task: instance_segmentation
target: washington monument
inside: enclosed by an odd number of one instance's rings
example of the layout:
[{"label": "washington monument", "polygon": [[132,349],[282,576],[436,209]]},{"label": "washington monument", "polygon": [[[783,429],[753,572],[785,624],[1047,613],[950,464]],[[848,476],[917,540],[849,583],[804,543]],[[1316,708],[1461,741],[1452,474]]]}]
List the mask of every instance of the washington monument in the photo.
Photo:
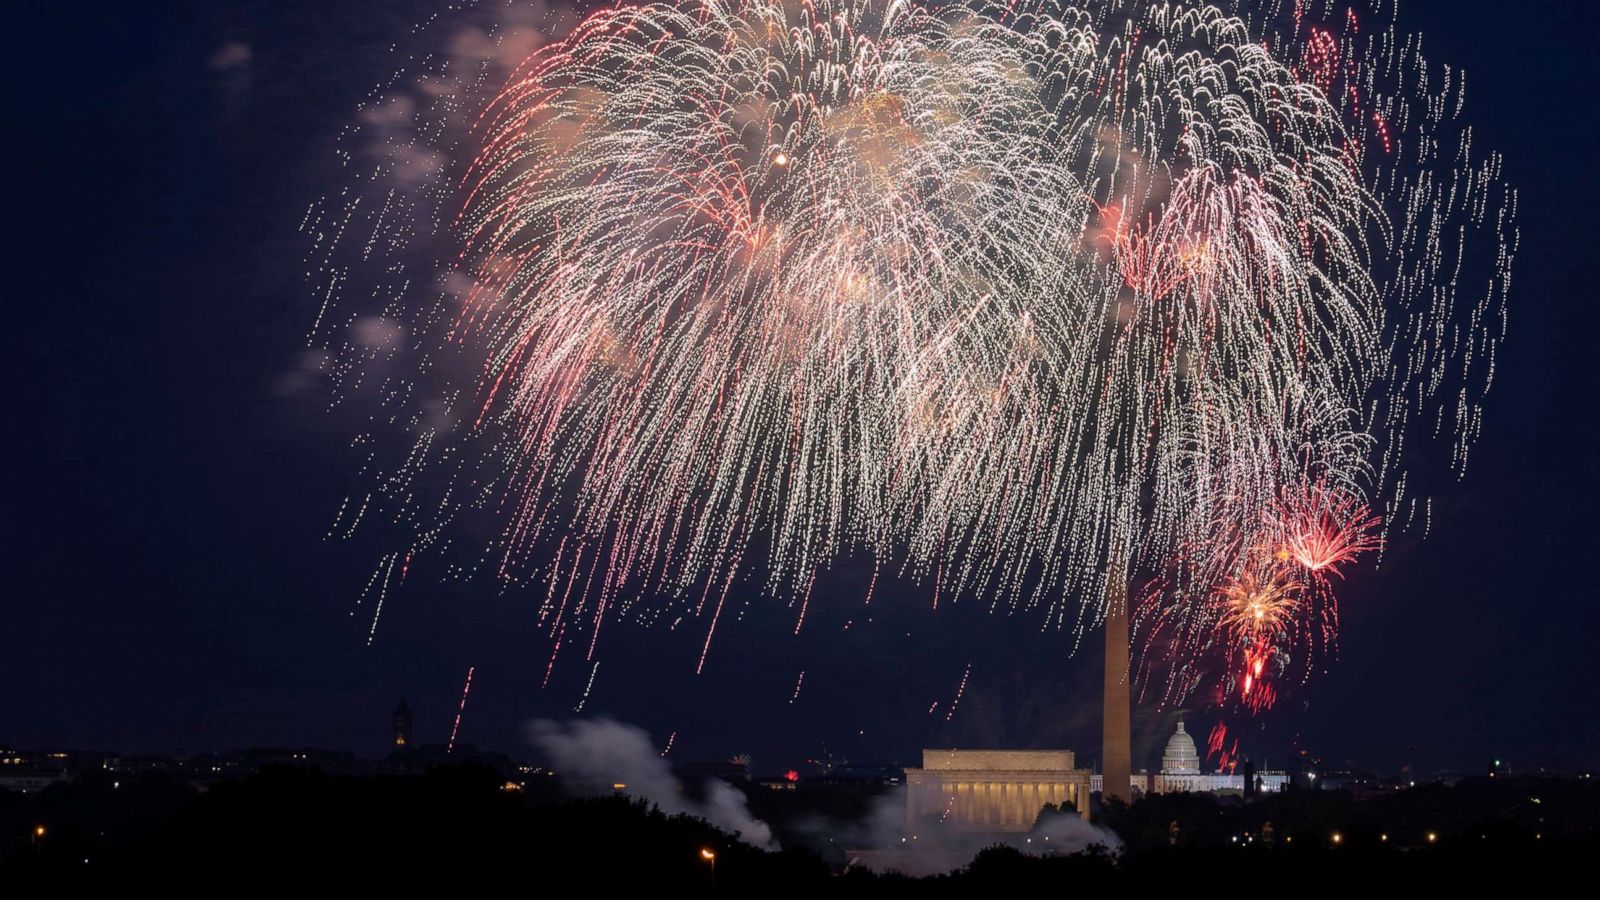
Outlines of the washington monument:
[{"label": "washington monument", "polygon": [[1102,772],[1102,802],[1115,797],[1125,803],[1131,800],[1131,759],[1129,669],[1129,633],[1126,582],[1119,568],[1113,570],[1108,581],[1105,640]]}]

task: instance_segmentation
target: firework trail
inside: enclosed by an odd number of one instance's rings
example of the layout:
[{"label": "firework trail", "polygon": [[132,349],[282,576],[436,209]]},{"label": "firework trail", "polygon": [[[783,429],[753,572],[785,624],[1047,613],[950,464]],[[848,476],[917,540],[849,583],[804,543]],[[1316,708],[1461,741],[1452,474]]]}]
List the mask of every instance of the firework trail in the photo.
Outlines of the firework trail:
[{"label": "firework trail", "polygon": [[599,665],[599,660],[595,660],[592,666],[591,671],[580,698],[574,709],[574,713],[581,713],[585,706],[592,692],[595,678],[597,674]]},{"label": "firework trail", "polygon": [[1333,579],[1427,509],[1425,473],[1405,461],[1446,457],[1458,476],[1481,429],[1516,241],[1514,195],[1461,120],[1464,77],[1426,61],[1387,3],[1280,2],[892,3],[885,0],[680,0],[608,7],[519,43],[519,52],[439,65],[363,108],[367,151],[347,153],[354,186],[308,213],[311,279],[324,305],[310,340],[339,404],[363,408],[371,425],[352,443],[375,487],[345,501],[329,535],[348,539],[365,515],[397,534],[407,566],[527,588],[555,652],[579,632],[592,660],[606,621],[698,622],[703,669],[728,603],[743,608],[754,590],[798,599],[801,628],[819,568],[859,555],[944,597],[978,597],[1080,635],[1101,618],[1110,571],[1132,576],[1145,678],[1173,701],[1214,683],[1231,704],[1259,710],[1337,636]]},{"label": "firework trail", "polygon": [[452,754],[469,695],[475,668],[469,666],[461,698],[447,745],[447,752]]},{"label": "firework trail", "polygon": [[952,721],[967,687],[971,672],[971,663],[969,662],[964,671],[945,716],[945,721]]}]

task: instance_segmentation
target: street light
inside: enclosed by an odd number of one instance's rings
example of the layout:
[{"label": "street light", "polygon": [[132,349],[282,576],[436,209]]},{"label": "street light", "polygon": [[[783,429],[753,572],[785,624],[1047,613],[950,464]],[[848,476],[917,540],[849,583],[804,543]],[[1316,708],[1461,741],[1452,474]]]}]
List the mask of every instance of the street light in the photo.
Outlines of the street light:
[{"label": "street light", "polygon": [[701,849],[700,854],[701,858],[707,862],[710,868],[711,886],[713,893],[715,889],[715,874],[716,854],[711,848],[707,847]]}]

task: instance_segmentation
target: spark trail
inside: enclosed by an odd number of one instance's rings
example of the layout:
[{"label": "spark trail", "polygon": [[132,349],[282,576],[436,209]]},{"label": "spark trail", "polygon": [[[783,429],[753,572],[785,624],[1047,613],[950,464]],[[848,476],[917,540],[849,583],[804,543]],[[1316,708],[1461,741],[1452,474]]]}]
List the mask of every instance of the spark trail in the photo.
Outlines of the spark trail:
[{"label": "spark trail", "polygon": [[454,720],[447,745],[447,753],[453,753],[454,748],[472,684],[475,667],[469,666],[456,716]]}]

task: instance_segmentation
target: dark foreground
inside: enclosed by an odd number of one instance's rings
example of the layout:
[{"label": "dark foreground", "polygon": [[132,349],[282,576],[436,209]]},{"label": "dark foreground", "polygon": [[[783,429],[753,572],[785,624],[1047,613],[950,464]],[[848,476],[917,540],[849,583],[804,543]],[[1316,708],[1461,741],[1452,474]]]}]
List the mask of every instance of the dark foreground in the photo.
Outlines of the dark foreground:
[{"label": "dark foreground", "polygon": [[[786,896],[824,890],[831,896],[967,896],[1002,888],[1268,890],[1465,886],[1509,878],[1531,886],[1586,874],[1600,847],[1600,790],[1588,782],[1487,779],[1360,800],[1339,792],[1307,792],[1244,803],[1197,795],[1158,797],[1101,816],[1126,842],[1116,854],[1097,847],[1068,856],[1032,857],[1004,848],[987,849],[953,874],[916,880],[846,867],[847,857],[826,838],[799,839],[785,826],[806,820],[805,810],[764,810],[787,848],[779,853],[754,849],[694,818],[669,816],[625,797],[565,798],[546,785],[511,791],[493,771],[462,767],[415,776],[331,776],[308,770],[274,769],[202,791],[167,776],[86,777],[30,795],[0,793],[0,889],[44,881],[53,887],[150,885],[201,890],[346,885],[406,889],[446,878],[465,891],[507,883],[529,891],[630,887]],[[702,853],[715,853],[715,872]]]}]

